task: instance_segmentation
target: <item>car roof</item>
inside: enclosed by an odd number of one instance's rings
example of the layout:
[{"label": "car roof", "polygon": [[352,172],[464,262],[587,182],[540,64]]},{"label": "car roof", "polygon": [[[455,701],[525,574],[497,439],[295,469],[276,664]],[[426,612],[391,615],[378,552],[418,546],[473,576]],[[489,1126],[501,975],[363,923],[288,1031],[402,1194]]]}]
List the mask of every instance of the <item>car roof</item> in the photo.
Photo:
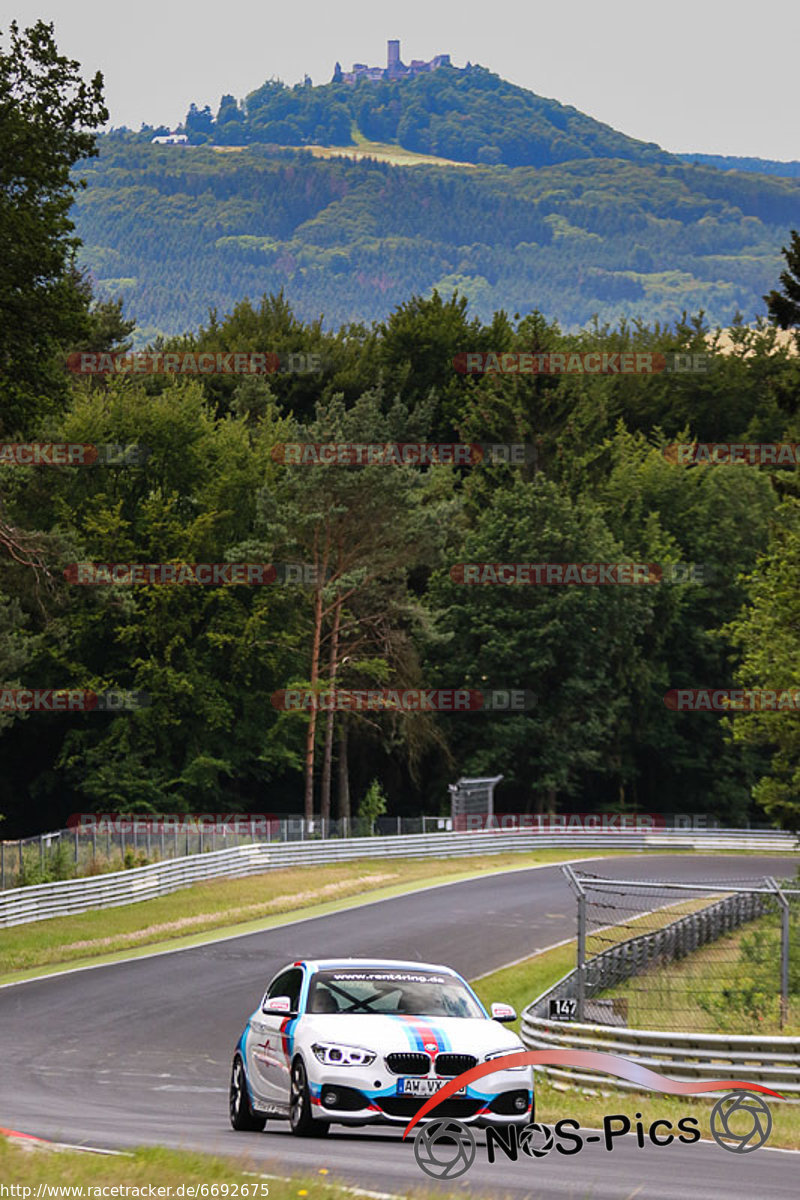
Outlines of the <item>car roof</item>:
[{"label": "car roof", "polygon": [[455,976],[459,974],[452,968],[443,965],[416,961],[370,958],[351,958],[330,958],[299,961],[291,965],[304,967],[313,973],[321,970],[338,969],[393,969],[409,971],[418,971],[423,970],[449,974]]}]

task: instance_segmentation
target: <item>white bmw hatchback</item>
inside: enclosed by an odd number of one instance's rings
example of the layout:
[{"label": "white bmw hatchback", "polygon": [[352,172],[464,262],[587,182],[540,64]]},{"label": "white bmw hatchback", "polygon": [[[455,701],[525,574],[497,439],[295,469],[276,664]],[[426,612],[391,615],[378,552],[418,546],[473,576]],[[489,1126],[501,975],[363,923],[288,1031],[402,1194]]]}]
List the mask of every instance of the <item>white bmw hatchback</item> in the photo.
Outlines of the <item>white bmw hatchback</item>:
[{"label": "white bmw hatchback", "polygon": [[[445,966],[388,960],[334,959],[291,963],[276,975],[241,1035],[234,1054],[230,1088],[230,1119],[234,1130],[262,1130],[268,1118],[287,1118],[295,1136],[326,1135],[331,1124],[359,1125],[373,1122],[406,1125],[423,1103],[457,1075],[496,1056],[525,1049],[516,1034],[501,1025],[517,1018],[511,1006],[493,1003],[490,1015],[461,975]],[[488,1074],[438,1105],[431,1118],[455,1117],[469,1124],[524,1124],[530,1119],[533,1100],[532,1068],[517,1067]]]}]

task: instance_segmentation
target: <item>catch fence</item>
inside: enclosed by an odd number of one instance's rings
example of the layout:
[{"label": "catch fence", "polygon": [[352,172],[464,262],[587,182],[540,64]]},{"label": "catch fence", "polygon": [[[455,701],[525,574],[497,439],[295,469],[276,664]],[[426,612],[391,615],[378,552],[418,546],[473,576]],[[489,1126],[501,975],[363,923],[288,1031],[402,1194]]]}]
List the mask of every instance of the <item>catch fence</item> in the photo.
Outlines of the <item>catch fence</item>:
[{"label": "catch fence", "polygon": [[621,1027],[696,1033],[779,1033],[789,1026],[800,1032],[800,891],[793,881],[731,879],[714,884],[615,880],[568,866],[562,868],[574,887],[577,903],[577,968],[537,1000],[529,1011],[538,1018],[585,1021]]},{"label": "catch fence", "polygon": [[0,891],[167,862],[195,855],[259,845],[304,844],[369,838],[402,838],[433,834],[458,843],[458,835],[465,832],[483,837],[487,845],[502,836],[504,849],[570,845],[581,847],[616,844],[620,849],[671,848],[788,851],[800,849],[800,841],[795,835],[766,826],[727,829],[705,823],[693,827],[694,818],[679,814],[666,815],[663,827],[571,828],[547,824],[539,828],[525,824],[507,825],[507,817],[501,816],[497,827],[470,831],[448,816],[380,817],[371,823],[367,818],[311,819],[291,815],[245,818],[233,814],[230,820],[216,822],[193,818],[165,821],[143,817],[118,818],[0,842]]},{"label": "catch fence", "polygon": [[275,844],[373,836],[409,835],[451,831],[453,823],[446,817],[379,818],[373,823],[358,817],[335,820],[286,816],[249,821],[233,817],[229,823],[204,823],[194,820],[163,822],[132,818],[63,829],[26,838],[0,841],[0,890],[83,876],[89,876],[197,855],[267,843]]}]

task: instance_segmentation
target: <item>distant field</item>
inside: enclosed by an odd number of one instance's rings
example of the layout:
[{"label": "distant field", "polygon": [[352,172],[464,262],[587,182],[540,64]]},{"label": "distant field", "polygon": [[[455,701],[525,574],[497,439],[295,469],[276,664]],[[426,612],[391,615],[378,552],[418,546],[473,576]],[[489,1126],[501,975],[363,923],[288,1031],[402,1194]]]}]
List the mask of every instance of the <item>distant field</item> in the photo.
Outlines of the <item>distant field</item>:
[{"label": "distant field", "polygon": [[457,161],[409,151],[398,146],[362,140],[357,147],[333,147],[314,145],[300,148],[309,150],[315,158],[347,157],[358,161],[369,158],[374,159],[398,166],[449,166],[463,168],[474,168],[477,164]]},{"label": "distant field", "polygon": [[[790,354],[796,355],[798,354],[795,330],[778,330],[776,332],[776,347],[787,350]],[[734,347],[729,331],[723,329],[718,345],[719,352],[732,354]],[[708,334],[709,343],[713,338],[714,334]]]},{"label": "distant field", "polygon": [[[398,166],[447,166],[473,168],[478,164],[468,162],[458,161],[408,150],[396,144],[376,142],[368,139],[353,124],[352,135],[355,146],[330,146],[313,144],[289,148],[309,151],[313,157],[323,159],[342,157],[358,161],[365,159],[373,159]],[[248,149],[248,146],[212,146],[213,150],[223,153],[238,152]]]}]

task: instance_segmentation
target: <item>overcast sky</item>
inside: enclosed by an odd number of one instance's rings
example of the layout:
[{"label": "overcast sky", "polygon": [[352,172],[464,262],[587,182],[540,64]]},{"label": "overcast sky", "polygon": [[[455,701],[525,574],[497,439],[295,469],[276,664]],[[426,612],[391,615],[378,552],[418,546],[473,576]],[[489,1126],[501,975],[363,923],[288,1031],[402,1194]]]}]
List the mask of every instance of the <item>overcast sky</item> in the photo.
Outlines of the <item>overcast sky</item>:
[{"label": "overcast sky", "polygon": [[59,49],[82,64],[85,75],[103,71],[112,124],[138,129],[142,123],[177,125],[193,101],[216,109],[223,92],[242,98],[269,77],[295,84],[308,72],[314,83],[329,82],[336,59],[348,70],[354,61],[384,65],[387,38],[400,38],[404,61],[449,52],[455,66],[478,62],[518,85],[577,108],[623,132],[669,149],[800,160],[800,131],[796,103],[800,5],[796,0],[614,0],[402,0],[391,5],[375,0],[141,0],[0,0],[0,30],[13,19],[26,26],[40,17],[55,23]]}]

